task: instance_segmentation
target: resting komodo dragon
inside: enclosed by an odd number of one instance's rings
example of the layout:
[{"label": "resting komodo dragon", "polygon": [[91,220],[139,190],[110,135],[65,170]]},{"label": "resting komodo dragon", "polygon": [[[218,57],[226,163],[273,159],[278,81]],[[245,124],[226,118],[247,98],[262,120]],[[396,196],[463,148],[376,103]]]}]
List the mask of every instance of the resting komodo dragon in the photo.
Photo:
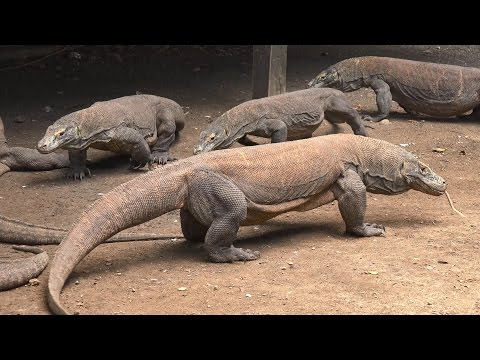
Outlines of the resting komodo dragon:
[{"label": "resting komodo dragon", "polygon": [[[8,218],[0,215],[0,243],[24,244],[21,246],[13,246],[14,249],[22,251],[32,252],[36,254],[35,256],[13,260],[0,260],[0,291],[11,289],[25,284],[31,279],[39,275],[48,264],[48,254],[38,247],[28,246],[23,245],[51,245],[58,244],[65,238],[68,231],[64,229],[30,224],[28,223]],[[178,238],[182,236],[176,235],[163,235],[147,233],[120,233],[107,240],[108,243],[141,240],[152,240]]]},{"label": "resting komodo dragon", "polygon": [[416,115],[421,114],[440,117],[459,116],[473,109],[472,114],[468,116],[478,120],[480,111],[480,69],[476,68],[384,57],[366,56],[346,59],[330,66],[318,74],[307,86],[319,88],[324,87],[339,89],[345,92],[349,92],[366,87],[370,87],[375,91],[378,110],[378,115],[364,117],[365,120],[380,121],[389,115],[392,99],[396,101],[406,112]]},{"label": "resting komodo dragon", "polygon": [[170,160],[174,160],[168,153],[169,149],[175,138],[175,134],[184,128],[185,117],[182,107],[172,100],[158,96],[142,94],[140,95],[126,96],[106,101],[97,102],[87,108],[73,112],[62,117],[49,126],[44,136],[36,146],[41,153],[49,153],[57,149],[67,149],[69,153],[70,168],[66,176],[81,179],[92,172],[86,167],[87,151],[89,147],[130,155],[131,168],[137,169],[151,163],[165,164]]},{"label": "resting komodo dragon", "polygon": [[39,171],[65,168],[69,166],[69,158],[64,154],[53,153],[47,154],[41,154],[38,150],[22,147],[8,147],[4,132],[4,125],[0,116],[0,176],[9,171],[28,170]]},{"label": "resting komodo dragon", "polygon": [[60,293],[67,279],[77,264],[97,246],[119,231],[144,222],[176,209],[180,209],[181,228],[187,240],[202,242],[211,261],[218,262],[244,261],[257,259],[258,253],[232,246],[240,226],[257,224],[289,211],[307,211],[337,199],[340,212],[345,223],[347,232],[359,236],[380,236],[386,234],[382,225],[364,223],[366,207],[366,191],[389,195],[399,194],[411,189],[438,196],[445,192],[446,184],[444,180],[403,148],[381,140],[348,134],[335,134],[295,141],[215,151],[187,158],[139,176],[114,188],[90,206],[80,217],[66,238],[58,247],[49,272],[47,295],[50,310],[57,314],[66,314],[67,310],[60,304]]},{"label": "resting komodo dragon", "polygon": [[309,138],[325,119],[334,124],[347,122],[355,134],[367,136],[366,130],[359,115],[346,98],[342,92],[334,89],[306,89],[248,101],[238,105],[224,113],[207,126],[201,133],[198,144],[194,148],[194,155],[213,150],[226,148],[236,141],[244,145],[250,145],[255,144],[245,137],[249,134],[271,138],[272,143]]}]

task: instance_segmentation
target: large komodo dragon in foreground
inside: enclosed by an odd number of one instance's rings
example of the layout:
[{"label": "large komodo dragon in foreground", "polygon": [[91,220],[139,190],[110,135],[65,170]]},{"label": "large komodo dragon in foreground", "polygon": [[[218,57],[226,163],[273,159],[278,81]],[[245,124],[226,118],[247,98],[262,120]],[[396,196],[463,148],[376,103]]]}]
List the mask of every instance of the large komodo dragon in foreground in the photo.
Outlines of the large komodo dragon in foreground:
[{"label": "large komodo dragon in foreground", "polygon": [[106,101],[97,102],[87,108],[63,116],[48,128],[45,135],[39,142],[37,148],[42,153],[49,153],[57,149],[67,149],[69,153],[70,169],[66,176],[81,179],[86,175],[90,175],[90,170],[86,167],[87,151],[89,147],[130,155],[131,168],[137,169],[153,162],[164,164],[173,159],[168,152],[171,145],[174,141],[176,133],[183,129],[185,121],[185,117],[182,107],[172,100],[158,96],[142,94],[118,98]]},{"label": "large komodo dragon in foreground", "polygon": [[316,208],[336,199],[348,233],[360,236],[377,236],[386,234],[382,225],[364,223],[366,207],[366,192],[394,195],[412,189],[433,195],[442,195],[446,189],[445,181],[403,148],[381,140],[348,134],[335,134],[302,140],[209,152],[182,160],[151,171],[114,188],[90,206],[78,220],[66,238],[59,246],[52,262],[48,282],[47,296],[50,309],[57,314],[68,313],[60,304],[60,294],[65,282],[75,267],[90,251],[110,237],[123,229],[142,223],[176,209],[180,209],[181,226],[186,240],[202,242],[211,261],[226,262],[252,260],[258,258],[258,253],[232,246],[240,226],[257,224],[289,211],[304,211]]},{"label": "large komodo dragon in foreground", "polygon": [[[14,245],[13,248],[20,251],[33,252],[35,256],[13,260],[0,260],[0,291],[12,289],[27,283],[31,279],[37,276],[44,270],[48,263],[48,254],[38,247],[23,245],[51,245],[58,244],[65,238],[68,231],[64,229],[30,224],[20,221],[8,218],[0,215],[0,243],[19,244],[23,244],[22,246]],[[180,236],[176,235],[163,235],[147,233],[120,233],[107,240],[106,242],[117,242],[145,240],[169,239]]]},{"label": "large komodo dragon in foreground", "polygon": [[9,171],[29,170],[36,171],[50,170],[69,167],[69,158],[64,154],[56,154],[58,153],[43,154],[38,151],[39,150],[22,147],[8,147],[4,132],[4,124],[0,116],[0,176]]},{"label": "large komodo dragon in foreground", "polygon": [[348,92],[369,86],[375,91],[378,110],[378,114],[371,117],[366,115],[365,120],[379,121],[387,117],[390,111],[392,99],[396,101],[405,111],[414,115],[421,114],[440,117],[459,116],[473,109],[473,113],[469,117],[479,119],[480,107],[480,69],[476,68],[434,63],[423,62],[394,58],[384,57],[367,56],[347,59],[332,65],[323,71],[308,83],[307,87],[326,87],[333,88]]},{"label": "large komodo dragon in foreground", "polygon": [[227,111],[212,122],[201,132],[198,144],[194,148],[194,154],[206,152],[217,149],[223,149],[228,147],[236,141],[244,145],[253,145],[246,135],[250,134],[258,136],[271,138],[272,143],[309,138],[325,119],[334,124],[343,123],[348,123],[355,134],[367,136],[366,130],[358,113],[348,101],[342,92],[334,89],[306,89],[252,100],[242,103]]}]

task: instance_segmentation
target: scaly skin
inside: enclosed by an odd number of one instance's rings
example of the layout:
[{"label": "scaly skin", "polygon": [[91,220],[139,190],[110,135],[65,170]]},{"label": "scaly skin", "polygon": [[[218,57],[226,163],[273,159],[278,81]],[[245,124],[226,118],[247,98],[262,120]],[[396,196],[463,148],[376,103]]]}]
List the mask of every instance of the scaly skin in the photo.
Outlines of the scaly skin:
[{"label": "scaly skin", "polygon": [[375,91],[379,113],[373,117],[367,116],[365,120],[379,121],[387,117],[390,111],[392,99],[394,100],[409,113],[415,115],[422,114],[440,117],[459,116],[473,109],[472,118],[477,119],[480,112],[480,69],[476,68],[384,57],[367,56],[347,59],[332,65],[323,71],[308,83],[307,87],[321,88],[326,87],[333,88],[348,92],[362,88],[369,87]]},{"label": "scaly skin", "polygon": [[3,121],[0,116],[0,176],[9,171],[23,171],[27,170],[34,171],[40,171],[57,169],[61,168],[65,168],[69,166],[69,158],[64,154],[51,153],[49,154],[42,154],[35,149],[31,149],[22,147],[8,147],[6,138],[5,138]]},{"label": "scaly skin", "polygon": [[341,91],[330,89],[311,89],[291,92],[282,94],[248,101],[238,105],[224,113],[207,126],[201,133],[198,144],[194,148],[194,155],[218,149],[225,149],[237,140],[244,145],[255,145],[245,136],[249,134],[270,138],[272,143],[309,138],[325,119],[334,124],[347,122],[355,134],[367,136],[367,132],[359,115],[349,102]]},{"label": "scaly skin", "polygon": [[347,232],[362,236],[381,236],[385,234],[384,226],[364,222],[367,191],[391,195],[402,193],[411,189],[434,195],[442,195],[446,189],[445,181],[403,148],[381,140],[346,134],[337,134],[289,142],[215,151],[184,159],[140,176],[115,188],[94,203],[83,213],[66,238],[59,246],[52,262],[48,283],[47,296],[50,309],[54,314],[67,314],[67,310],[60,305],[60,293],[67,279],[75,267],[90,251],[113,235],[126,228],[137,225],[176,209],[181,209],[181,219],[182,229],[187,240],[204,241],[204,246],[211,261],[218,262],[244,261],[257,259],[259,253],[234,247],[233,243],[240,226],[257,224],[289,211],[307,211],[337,199]]},{"label": "scaly skin", "polygon": [[40,152],[46,154],[58,149],[65,149],[69,151],[70,167],[67,177],[80,180],[92,174],[86,165],[88,147],[131,155],[131,169],[137,169],[151,163],[165,164],[169,161],[174,160],[168,153],[170,147],[174,141],[176,133],[183,129],[185,122],[185,116],[181,106],[172,100],[152,95],[142,94],[118,98],[107,101],[97,102],[87,108],[63,116],[48,128],[44,136],[39,142],[37,147]]}]

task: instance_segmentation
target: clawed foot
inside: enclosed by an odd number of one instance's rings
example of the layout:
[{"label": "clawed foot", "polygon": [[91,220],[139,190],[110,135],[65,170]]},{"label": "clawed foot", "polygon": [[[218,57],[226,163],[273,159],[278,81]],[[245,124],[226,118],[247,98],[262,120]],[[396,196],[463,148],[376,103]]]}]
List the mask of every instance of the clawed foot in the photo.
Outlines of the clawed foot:
[{"label": "clawed foot", "polygon": [[347,232],[354,235],[366,237],[373,236],[385,236],[386,233],[385,228],[383,225],[365,223],[362,226],[350,229],[347,230]]},{"label": "clawed foot", "polygon": [[91,177],[91,172],[89,168],[87,167],[75,167],[73,168],[69,168],[67,172],[66,177],[69,178],[76,180],[83,180],[86,176]]},{"label": "clawed foot", "polygon": [[167,164],[167,162],[177,160],[177,158],[172,157],[167,153],[169,152],[161,152],[153,151],[151,157],[151,163],[155,164],[156,163],[163,165]]},{"label": "clawed foot", "polygon": [[219,248],[206,247],[210,261],[215,262],[221,263],[239,261],[249,261],[258,259],[260,257],[260,253],[257,251],[253,251],[249,249],[236,248],[232,246],[227,248],[223,247]]}]

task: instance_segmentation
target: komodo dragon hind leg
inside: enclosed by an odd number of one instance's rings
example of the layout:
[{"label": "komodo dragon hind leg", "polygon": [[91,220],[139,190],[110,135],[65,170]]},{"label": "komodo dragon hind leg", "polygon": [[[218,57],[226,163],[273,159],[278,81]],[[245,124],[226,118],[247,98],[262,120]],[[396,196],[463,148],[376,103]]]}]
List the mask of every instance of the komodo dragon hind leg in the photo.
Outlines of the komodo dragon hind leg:
[{"label": "komodo dragon hind leg", "polygon": [[188,179],[188,191],[189,195],[188,206],[189,211],[196,219],[200,223],[209,228],[205,235],[205,243],[204,247],[208,254],[209,258],[212,262],[228,262],[254,260],[258,258],[259,253],[234,247],[233,244],[241,222],[247,217],[247,202],[243,193],[236,185],[222,175],[208,169],[201,169],[194,172]]},{"label": "komodo dragon hind leg", "polygon": [[326,120],[335,125],[339,123],[343,123],[346,122],[353,130],[354,134],[358,135],[367,136],[367,132],[360,116],[358,113],[346,99],[336,96],[331,96],[325,101],[324,112]]},{"label": "komodo dragon hind leg", "polygon": [[358,174],[353,169],[349,169],[343,172],[343,176],[338,179],[332,190],[338,202],[339,209],[346,226],[346,232],[352,234],[359,236],[385,236],[385,228],[381,225],[364,223],[364,219],[366,210],[366,188]]},{"label": "komodo dragon hind leg", "polygon": [[208,226],[203,225],[195,219],[195,217],[186,209],[182,208],[180,211],[181,228],[183,233],[186,240],[193,242],[204,242],[206,234],[208,230]]}]

